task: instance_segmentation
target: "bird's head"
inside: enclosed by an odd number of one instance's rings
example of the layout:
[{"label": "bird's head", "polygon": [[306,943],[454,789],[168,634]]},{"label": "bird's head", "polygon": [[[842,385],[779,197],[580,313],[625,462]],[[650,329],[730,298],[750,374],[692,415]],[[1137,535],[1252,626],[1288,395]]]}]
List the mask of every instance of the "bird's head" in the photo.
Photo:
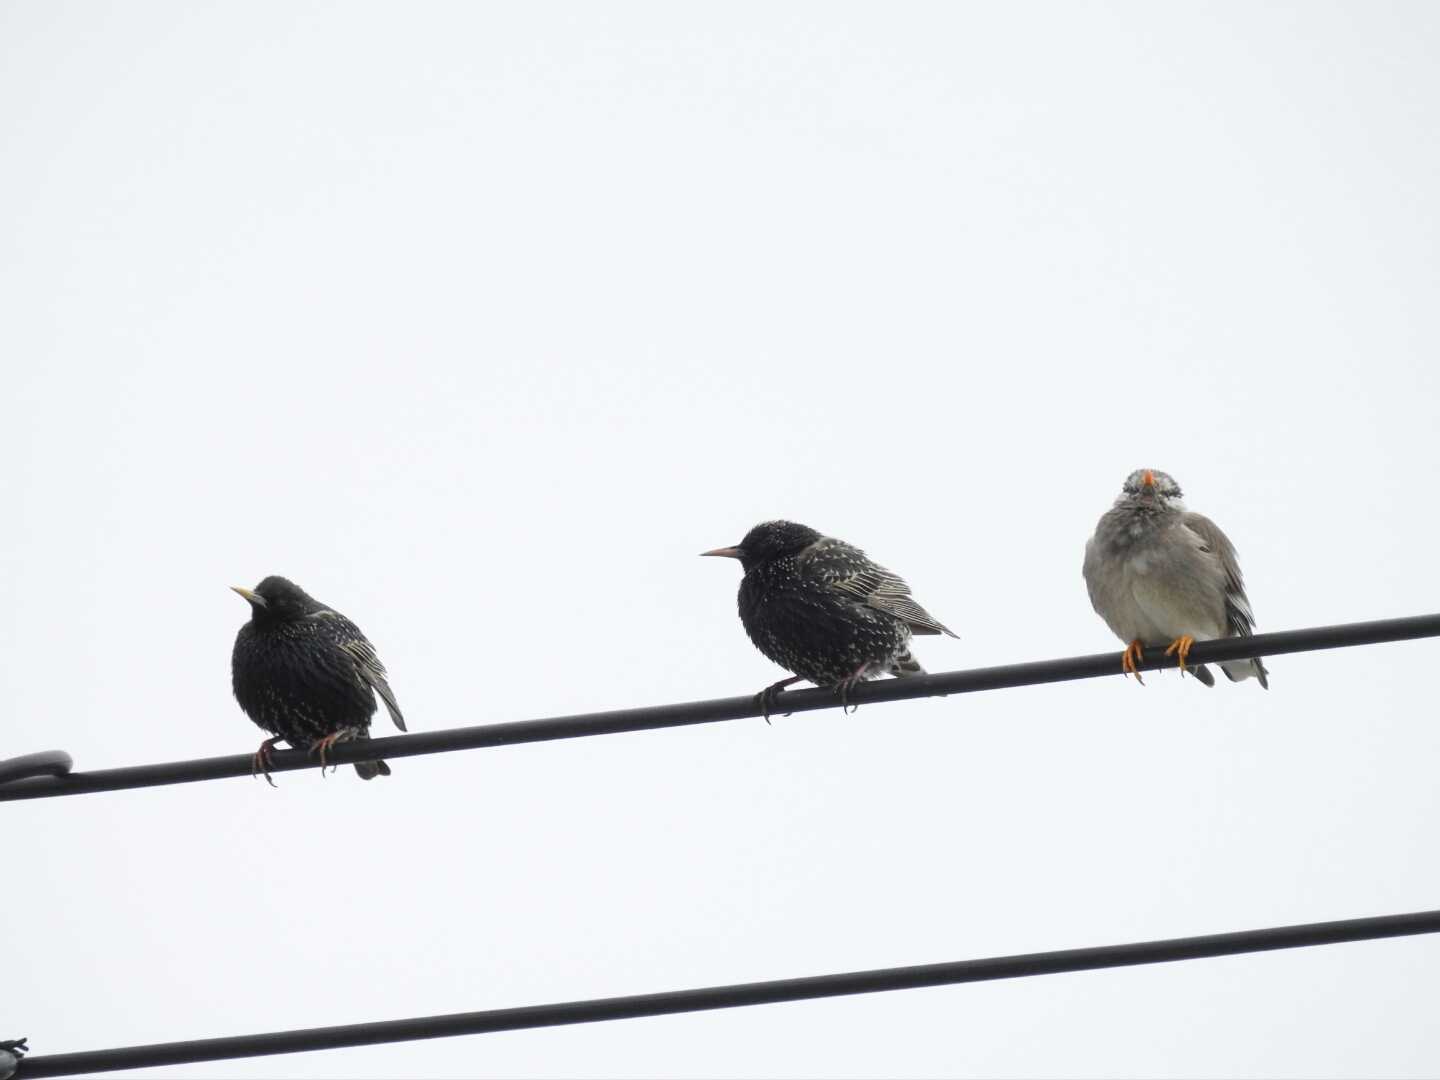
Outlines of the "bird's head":
[{"label": "bird's head", "polygon": [[784,520],[762,522],[750,530],[739,544],[729,547],[724,547],[701,553],[702,555],[737,558],[746,571],[759,564],[799,552],[821,538],[822,534],[804,525]]},{"label": "bird's head", "polygon": [[1116,501],[1116,505],[1134,505],[1153,506],[1166,509],[1183,509],[1181,488],[1170,475],[1162,471],[1150,469],[1137,469],[1128,476],[1123,484],[1121,494]]},{"label": "bird's head", "polygon": [[296,620],[323,609],[321,605],[291,581],[283,577],[272,575],[262,580],[253,590],[235,586],[230,587],[250,604],[254,618],[260,622]]}]

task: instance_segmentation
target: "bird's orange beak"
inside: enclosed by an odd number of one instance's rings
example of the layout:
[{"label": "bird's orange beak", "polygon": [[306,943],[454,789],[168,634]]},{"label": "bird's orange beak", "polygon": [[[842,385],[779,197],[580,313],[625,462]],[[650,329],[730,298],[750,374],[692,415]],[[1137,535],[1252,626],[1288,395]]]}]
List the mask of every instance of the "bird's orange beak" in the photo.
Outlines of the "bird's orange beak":
[{"label": "bird's orange beak", "polygon": [[229,587],[239,595],[253,605],[261,607],[266,607],[266,602],[263,597],[251,590],[243,587],[235,586]]},{"label": "bird's orange beak", "polygon": [[1152,470],[1147,469],[1144,474],[1143,481],[1144,486],[1149,487],[1155,487],[1155,478]]},{"label": "bird's orange beak", "polygon": [[734,558],[738,559],[742,557],[742,550],[737,546],[732,546],[728,547],[723,547],[700,553],[702,557],[708,556]]}]

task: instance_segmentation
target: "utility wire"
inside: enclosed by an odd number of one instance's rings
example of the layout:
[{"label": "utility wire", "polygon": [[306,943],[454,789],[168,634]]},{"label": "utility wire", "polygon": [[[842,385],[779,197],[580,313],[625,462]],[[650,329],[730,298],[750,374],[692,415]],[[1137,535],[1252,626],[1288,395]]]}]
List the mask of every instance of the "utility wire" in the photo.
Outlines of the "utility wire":
[{"label": "utility wire", "polygon": [[[378,738],[362,743],[340,743],[327,752],[330,762],[344,763],[682,726],[761,716],[753,694],[739,697],[448,729]],[[885,680],[859,685],[849,693],[849,703],[859,705],[1116,675],[1120,673],[1120,653],[1109,653]],[[1191,665],[1440,636],[1440,614],[1319,627],[1199,643],[1189,652]],[[15,780],[0,784],[0,801],[40,798],[184,783],[251,775],[252,755],[245,754]],[[839,707],[838,695],[827,689],[790,691],[777,696],[772,715]],[[318,760],[302,750],[276,751],[272,769],[276,772],[318,767]],[[1178,658],[1163,656],[1163,649],[1150,648],[1139,668],[1146,671],[1175,667]]]},{"label": "utility wire", "polygon": [[1440,932],[1440,910],[1308,924],[1185,938],[837,974],[562,1003],[72,1053],[32,1055],[21,1061],[15,1080],[193,1063],[206,1061],[615,1020],[868,993],[1158,963]]}]

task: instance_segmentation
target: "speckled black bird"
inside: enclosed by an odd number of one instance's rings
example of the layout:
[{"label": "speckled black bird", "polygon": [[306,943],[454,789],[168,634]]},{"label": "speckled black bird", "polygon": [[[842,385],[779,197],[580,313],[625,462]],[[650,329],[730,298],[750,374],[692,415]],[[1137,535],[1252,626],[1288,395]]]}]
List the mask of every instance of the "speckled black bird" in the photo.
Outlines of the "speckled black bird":
[{"label": "speckled black bird", "polygon": [[[326,750],[339,741],[366,740],[378,693],[396,726],[405,732],[404,719],[373,647],[354,622],[319,602],[284,577],[269,576],[252,589],[231,587],[251,605],[252,617],[238,632],[232,656],[233,694],[248,717],[274,737],[265,740],[255,755],[255,770],[270,778],[270,750],[281,740],[319,754],[323,768]],[[391,773],[387,763],[378,760],[354,763],[357,772],[364,780]]]},{"label": "speckled black bird", "polygon": [[913,634],[957,636],[913,600],[909,586],[899,576],[870,560],[862,550],[803,525],[783,520],[762,523],[751,529],[740,543],[701,554],[739,559],[744,570],[738,598],[740,617],[751,640],[765,656],[796,675],[766,688],[757,698],[768,721],[774,693],[802,679],[840,690],[842,698],[855,683],[885,674],[904,676],[924,673],[908,648]]}]

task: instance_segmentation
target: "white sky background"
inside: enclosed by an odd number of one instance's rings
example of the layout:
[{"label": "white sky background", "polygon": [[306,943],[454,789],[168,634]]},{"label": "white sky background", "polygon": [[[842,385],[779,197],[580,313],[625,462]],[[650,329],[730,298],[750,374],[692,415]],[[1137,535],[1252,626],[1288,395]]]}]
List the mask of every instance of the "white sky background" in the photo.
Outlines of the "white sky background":
[{"label": "white sky background", "polygon": [[[1089,604],[1079,570],[1085,540],[1132,467],[1164,467],[1237,542],[1262,631],[1417,613],[1440,606],[1435,547],[1440,13],[1432,4],[1028,5],[28,4],[0,8],[0,361],[5,367],[0,598],[4,755],[64,747],[83,769],[252,751],[262,737],[230,697],[229,648],[247,609],[226,587],[282,572],[357,621],[379,648],[413,731],[752,692],[783,675],[750,647],[734,611],[738,567],[694,557],[769,517],[789,516],[864,546],[963,638],[917,643],[931,671],[1119,649]],[[396,761],[388,781],[301,774],[5,805],[0,1038],[28,1034],[37,1054],[499,1007],[1434,908],[1440,890],[1433,642],[1275,658],[1271,686],[1110,679],[819,714]],[[162,1070],[155,1077],[1434,1075],[1440,940],[1414,940]]]}]

